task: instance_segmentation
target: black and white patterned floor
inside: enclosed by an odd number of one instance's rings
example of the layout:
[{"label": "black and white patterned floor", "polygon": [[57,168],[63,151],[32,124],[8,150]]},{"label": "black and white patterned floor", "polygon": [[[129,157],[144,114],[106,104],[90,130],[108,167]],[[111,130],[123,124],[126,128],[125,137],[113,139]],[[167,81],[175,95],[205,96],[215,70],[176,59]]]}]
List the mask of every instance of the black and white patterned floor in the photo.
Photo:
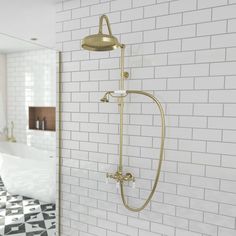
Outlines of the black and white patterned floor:
[{"label": "black and white patterned floor", "polygon": [[55,204],[49,204],[43,203],[37,200],[17,195],[10,195],[6,190],[0,176],[0,236],[10,235],[15,236],[56,236],[56,219]]}]

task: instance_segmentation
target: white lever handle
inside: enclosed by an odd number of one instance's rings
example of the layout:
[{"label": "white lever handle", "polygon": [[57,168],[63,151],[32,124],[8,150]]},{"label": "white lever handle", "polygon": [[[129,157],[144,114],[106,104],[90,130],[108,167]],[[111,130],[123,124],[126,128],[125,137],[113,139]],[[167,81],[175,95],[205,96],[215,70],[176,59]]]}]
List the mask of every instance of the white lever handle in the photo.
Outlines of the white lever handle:
[{"label": "white lever handle", "polygon": [[112,96],[117,97],[123,97],[127,95],[126,90],[117,90],[113,92]]}]

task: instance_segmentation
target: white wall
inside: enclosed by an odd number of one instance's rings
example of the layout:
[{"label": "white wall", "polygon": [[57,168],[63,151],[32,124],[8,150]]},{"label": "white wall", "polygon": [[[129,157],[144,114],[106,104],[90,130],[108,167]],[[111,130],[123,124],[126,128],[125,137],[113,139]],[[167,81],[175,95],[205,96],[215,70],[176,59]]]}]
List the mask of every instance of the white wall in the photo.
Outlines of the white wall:
[{"label": "white wall", "polygon": [[0,136],[2,136],[1,133],[3,133],[6,126],[6,57],[4,54],[0,54]]},{"label": "white wall", "polygon": [[[236,112],[236,14],[236,5],[234,0],[172,0],[120,0],[110,1],[88,0],[75,0],[58,3],[57,22],[57,37],[58,47],[63,51],[63,71],[62,75],[63,89],[63,137],[62,217],[63,236],[121,236],[125,235],[136,236],[235,236],[236,198]],[[98,53],[81,50],[81,39],[86,35],[97,32],[99,16],[104,13],[108,15],[112,24],[112,30],[121,41],[127,45],[126,58],[126,67],[131,75],[125,86],[130,89],[137,89],[151,92],[163,103],[166,115],[167,135],[165,149],[165,160],[158,189],[151,202],[145,210],[139,213],[133,213],[126,210],[122,204],[114,183],[105,184],[105,173],[115,171],[118,163],[118,145],[119,141],[118,128],[119,121],[116,103],[102,104],[98,102],[104,91],[118,88],[119,70],[119,51]],[[128,189],[129,203],[133,205],[140,205],[150,191],[156,168],[156,153],[158,148],[160,121],[155,112],[153,105],[139,97],[133,97],[127,107],[124,147],[125,170],[135,173],[137,180],[136,190]]]},{"label": "white wall", "polygon": [[8,101],[7,105],[8,117],[8,125],[10,129],[11,121],[15,122],[15,134],[16,140],[36,147],[54,151],[56,144],[56,136],[55,132],[29,130],[28,123],[28,112],[29,106],[56,106],[56,52],[52,50],[37,50],[31,51],[7,54],[7,91]]}]

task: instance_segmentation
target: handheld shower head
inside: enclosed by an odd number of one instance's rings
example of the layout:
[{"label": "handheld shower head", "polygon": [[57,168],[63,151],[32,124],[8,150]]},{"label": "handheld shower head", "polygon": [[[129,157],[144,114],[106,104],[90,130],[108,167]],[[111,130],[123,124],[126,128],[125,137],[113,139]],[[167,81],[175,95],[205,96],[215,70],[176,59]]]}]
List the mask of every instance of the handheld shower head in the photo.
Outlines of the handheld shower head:
[{"label": "handheld shower head", "polygon": [[109,101],[109,93],[105,93],[105,94],[100,100],[101,102],[108,103]]},{"label": "handheld shower head", "polygon": [[110,91],[106,92],[102,98],[99,100],[102,102],[107,102],[105,103],[109,102],[109,96],[113,97],[114,98],[122,98],[126,97],[128,93],[127,92],[126,90],[118,90],[116,91]]},{"label": "handheld shower head", "polygon": [[[106,15],[102,15],[100,18],[99,23],[99,32],[96,34],[90,35],[86,37],[82,40],[82,47],[87,50],[92,51],[108,51],[113,50],[117,48],[122,46],[116,37],[112,35],[111,29],[108,17]],[[104,18],[106,22],[108,28],[109,34],[104,34],[102,30],[103,22]]]}]

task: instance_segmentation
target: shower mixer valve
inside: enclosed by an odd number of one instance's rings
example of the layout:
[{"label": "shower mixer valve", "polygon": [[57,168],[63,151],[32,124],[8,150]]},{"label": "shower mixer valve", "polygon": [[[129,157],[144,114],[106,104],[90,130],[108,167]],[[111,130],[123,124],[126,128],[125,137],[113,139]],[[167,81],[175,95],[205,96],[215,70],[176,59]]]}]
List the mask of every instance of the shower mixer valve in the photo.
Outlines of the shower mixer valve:
[{"label": "shower mixer valve", "polygon": [[117,181],[117,188],[119,187],[119,183],[122,182],[131,182],[131,181],[133,182],[133,186],[131,187],[135,188],[135,178],[131,173],[127,173],[124,175],[123,176],[122,172],[118,171],[113,174],[114,173],[107,173],[106,176],[106,181],[107,183],[109,178],[113,179]]}]

